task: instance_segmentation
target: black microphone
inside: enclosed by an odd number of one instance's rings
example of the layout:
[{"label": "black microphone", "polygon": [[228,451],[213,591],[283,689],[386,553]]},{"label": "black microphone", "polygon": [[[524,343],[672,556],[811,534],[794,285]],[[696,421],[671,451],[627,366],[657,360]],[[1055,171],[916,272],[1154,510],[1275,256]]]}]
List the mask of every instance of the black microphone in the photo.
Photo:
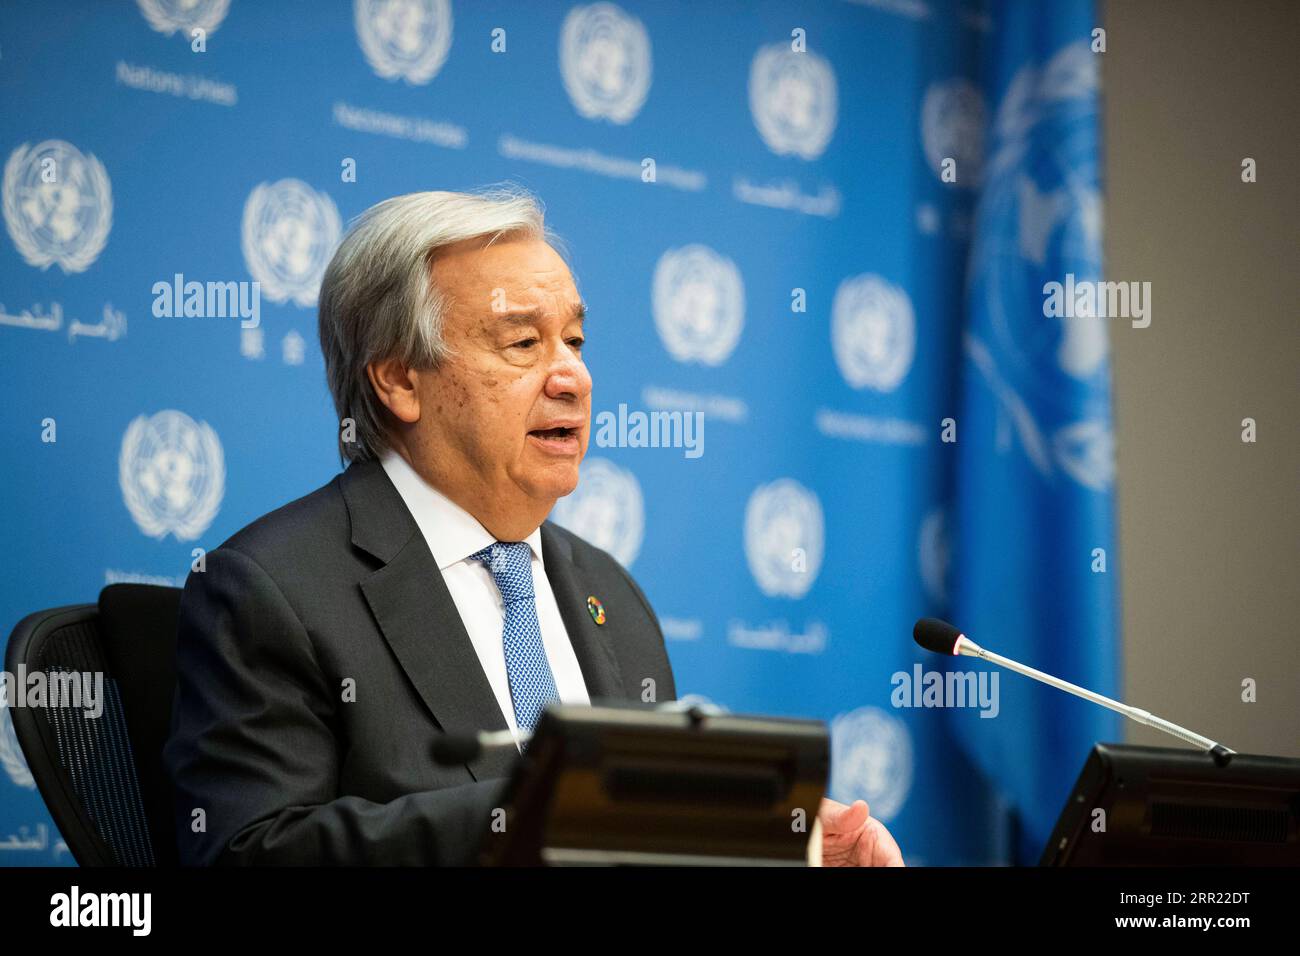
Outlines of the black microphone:
[{"label": "black microphone", "polygon": [[922,618],[917,621],[914,627],[914,639],[918,645],[935,653],[957,655],[957,643],[963,635],[952,624],[935,618]]},{"label": "black microphone", "polygon": [[1225,758],[1235,752],[1212,740],[1152,714],[1145,710],[1127,705],[1014,661],[980,647],[950,623],[935,618],[922,618],[916,622],[913,633],[916,643],[927,650],[946,655],[978,657],[1095,703],[1119,713],[1144,725],[1160,730],[1212,753],[1219,764],[1225,762]]}]

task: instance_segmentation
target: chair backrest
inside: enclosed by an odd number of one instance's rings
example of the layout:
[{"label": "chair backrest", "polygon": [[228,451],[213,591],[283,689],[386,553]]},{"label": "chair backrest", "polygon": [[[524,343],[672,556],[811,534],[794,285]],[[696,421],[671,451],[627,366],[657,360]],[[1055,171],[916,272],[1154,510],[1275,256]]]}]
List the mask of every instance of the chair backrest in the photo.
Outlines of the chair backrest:
[{"label": "chair backrest", "polygon": [[29,614],[12,630],[5,656],[5,668],[11,675],[45,673],[48,688],[54,687],[50,675],[66,672],[102,674],[102,714],[87,717],[85,700],[78,706],[10,707],[15,732],[35,781],[69,849],[81,865],[175,866],[177,856],[171,788],[160,757],[169,729],[175,680],[174,658],[181,589],[122,583],[104,588],[97,604],[72,605]]}]

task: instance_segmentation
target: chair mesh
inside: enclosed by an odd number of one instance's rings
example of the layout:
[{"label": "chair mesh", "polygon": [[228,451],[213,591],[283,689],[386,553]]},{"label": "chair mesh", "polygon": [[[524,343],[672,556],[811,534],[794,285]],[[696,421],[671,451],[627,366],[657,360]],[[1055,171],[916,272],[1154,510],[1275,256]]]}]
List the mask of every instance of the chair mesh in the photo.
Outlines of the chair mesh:
[{"label": "chair mesh", "polygon": [[62,672],[104,672],[102,712],[98,717],[86,717],[84,706],[53,706],[45,708],[57,745],[60,761],[70,778],[76,794],[104,842],[112,850],[117,865],[149,867],[156,863],[149,835],[119,688],[107,670],[99,642],[98,628],[91,622],[68,625],[47,636],[34,660],[27,665],[51,674]]}]

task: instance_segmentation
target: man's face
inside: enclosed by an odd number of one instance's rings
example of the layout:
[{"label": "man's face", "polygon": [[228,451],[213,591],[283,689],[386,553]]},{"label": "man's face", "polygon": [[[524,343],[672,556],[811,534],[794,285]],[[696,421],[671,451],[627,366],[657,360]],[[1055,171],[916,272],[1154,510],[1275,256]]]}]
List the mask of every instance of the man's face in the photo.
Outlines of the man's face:
[{"label": "man's face", "polygon": [[477,239],[444,248],[434,259],[431,277],[448,302],[443,337],[453,353],[436,371],[420,376],[419,465],[457,502],[488,502],[494,508],[548,504],[574,490],[589,441],[591,378],[581,357],[584,307],[569,270],[555,250],[539,239],[502,238],[489,245]]}]

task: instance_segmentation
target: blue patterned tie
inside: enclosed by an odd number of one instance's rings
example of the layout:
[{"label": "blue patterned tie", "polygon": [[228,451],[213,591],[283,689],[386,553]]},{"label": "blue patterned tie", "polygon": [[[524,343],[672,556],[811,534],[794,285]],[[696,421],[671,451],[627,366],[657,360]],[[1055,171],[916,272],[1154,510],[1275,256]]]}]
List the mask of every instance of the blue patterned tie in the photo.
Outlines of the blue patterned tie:
[{"label": "blue patterned tie", "polygon": [[559,696],[545,652],[535,605],[530,546],[525,542],[498,542],[470,556],[488,568],[501,594],[505,609],[503,641],[508,678],[518,729],[531,733],[546,704],[559,702]]}]

